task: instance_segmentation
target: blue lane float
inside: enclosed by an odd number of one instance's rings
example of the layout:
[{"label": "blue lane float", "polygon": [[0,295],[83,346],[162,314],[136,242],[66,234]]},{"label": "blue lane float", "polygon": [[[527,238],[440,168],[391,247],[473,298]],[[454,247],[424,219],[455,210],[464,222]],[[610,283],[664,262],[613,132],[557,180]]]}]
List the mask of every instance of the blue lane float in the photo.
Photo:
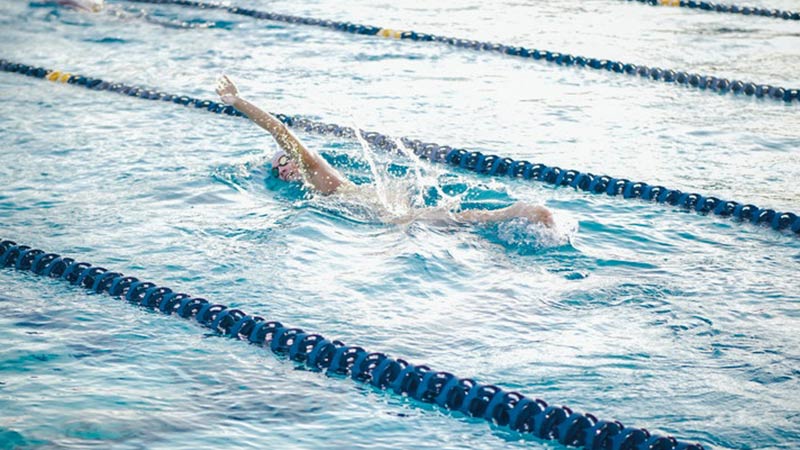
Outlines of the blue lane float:
[{"label": "blue lane float", "polygon": [[278,22],[315,26],[348,33],[422,42],[436,42],[460,48],[493,52],[565,66],[574,66],[639,77],[724,94],[730,93],[760,98],[768,98],[783,101],[787,103],[800,103],[800,89],[783,87],[700,74],[677,70],[660,68],[569,54],[564,52],[550,51],[454,37],[450,37],[412,31],[391,29],[375,26],[289,15],[225,5],[220,3],[210,3],[191,0],[126,0],[134,3],[165,4],[204,9],[215,9],[224,10],[234,14]]},{"label": "blue lane float", "polygon": [[775,9],[762,8],[750,6],[741,6],[732,4],[716,3],[706,1],[682,0],[627,0],[630,2],[634,1],[655,6],[663,6],[678,7],[696,10],[723,13],[740,14],[746,16],[774,18],[778,19],[800,21],[800,12],[795,12],[783,10]]},{"label": "blue lane float", "polygon": [[[800,216],[792,212],[783,212],[702,194],[683,191],[617,177],[601,175],[489,154],[441,145],[403,137],[398,140],[420,158],[485,175],[539,181],[558,187],[569,187],[586,192],[671,205],[706,215],[713,214],[722,217],[730,217],[739,221],[768,226],[777,231],[790,232],[800,237]],[[152,89],[110,82],[95,78],[15,63],[0,59],[0,71],[14,73],[94,90],[104,90],[142,99],[164,101],[218,114],[243,117],[242,113],[231,106],[212,101],[167,93]],[[311,133],[355,139],[355,132],[353,128],[309,120],[301,116],[293,116],[277,113],[276,117],[288,126]],[[397,141],[387,135],[370,131],[360,131],[362,138],[377,148],[387,151],[397,151]]]},{"label": "blue lane float", "polygon": [[531,399],[518,392],[505,390],[495,385],[487,385],[470,378],[460,378],[449,372],[438,371],[378,352],[372,352],[274,321],[164,287],[84,262],[3,239],[0,243],[0,268],[11,267],[46,277],[59,279],[97,294],[103,293],[147,309],[197,322],[221,336],[242,340],[261,347],[308,370],[352,379],[386,392],[409,397],[417,401],[436,405],[445,410],[484,420],[526,435],[588,450],[704,450],[702,444],[682,442],[673,437],[652,434],[643,428],[629,428],[617,421],[601,420],[592,414],[576,412],[566,406],[555,406],[537,398]]}]

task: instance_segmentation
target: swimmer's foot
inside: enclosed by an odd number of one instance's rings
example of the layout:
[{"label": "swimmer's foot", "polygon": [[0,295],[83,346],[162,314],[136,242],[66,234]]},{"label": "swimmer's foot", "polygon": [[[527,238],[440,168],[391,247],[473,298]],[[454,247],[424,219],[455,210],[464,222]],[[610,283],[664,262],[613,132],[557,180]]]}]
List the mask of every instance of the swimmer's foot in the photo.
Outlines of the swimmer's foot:
[{"label": "swimmer's foot", "polygon": [[508,208],[509,212],[509,218],[513,217],[526,218],[532,223],[538,223],[550,228],[552,228],[555,224],[552,212],[547,208],[541,205],[534,205],[523,202],[518,202]]}]

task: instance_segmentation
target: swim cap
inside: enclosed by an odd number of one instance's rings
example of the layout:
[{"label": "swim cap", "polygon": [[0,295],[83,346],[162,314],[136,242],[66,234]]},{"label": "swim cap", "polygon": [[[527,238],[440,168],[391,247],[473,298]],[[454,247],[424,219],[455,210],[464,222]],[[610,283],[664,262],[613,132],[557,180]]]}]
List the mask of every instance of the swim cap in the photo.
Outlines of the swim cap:
[{"label": "swim cap", "polygon": [[288,157],[288,155],[284,150],[280,149],[275,154],[272,159],[271,163],[271,167],[274,168],[278,167],[280,159],[284,155]]},{"label": "swim cap", "polygon": [[284,181],[297,181],[303,179],[297,163],[289,154],[282,150],[280,150],[273,156],[272,163],[272,169],[271,171],[273,176]]}]

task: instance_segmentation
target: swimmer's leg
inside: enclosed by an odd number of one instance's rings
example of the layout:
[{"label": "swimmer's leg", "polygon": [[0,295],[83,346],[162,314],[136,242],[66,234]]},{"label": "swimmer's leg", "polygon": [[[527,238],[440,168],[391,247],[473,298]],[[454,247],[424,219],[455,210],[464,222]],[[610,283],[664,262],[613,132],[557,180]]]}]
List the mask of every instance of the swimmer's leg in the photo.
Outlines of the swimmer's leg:
[{"label": "swimmer's leg", "polygon": [[468,210],[455,213],[456,220],[463,222],[476,223],[486,223],[497,222],[519,218],[524,218],[533,223],[540,224],[549,227],[553,227],[555,223],[553,217],[552,212],[547,208],[541,205],[536,205],[520,201],[505,208],[490,210]]}]

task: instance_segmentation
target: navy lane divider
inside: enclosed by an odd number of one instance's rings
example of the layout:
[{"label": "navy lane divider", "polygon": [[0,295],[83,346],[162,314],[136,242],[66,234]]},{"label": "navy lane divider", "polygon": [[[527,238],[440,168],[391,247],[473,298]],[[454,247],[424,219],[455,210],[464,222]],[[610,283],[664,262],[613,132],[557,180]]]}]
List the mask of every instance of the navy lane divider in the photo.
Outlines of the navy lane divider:
[{"label": "navy lane divider", "polygon": [[[800,216],[791,212],[783,212],[696,193],[692,193],[622,178],[600,175],[488,154],[403,137],[398,140],[419,158],[486,175],[539,181],[559,187],[570,187],[587,192],[631,199],[639,199],[677,206],[703,214],[713,214],[755,224],[764,224],[778,231],[789,231],[800,237]],[[215,113],[241,117],[243,114],[231,106],[216,102],[171,94],[151,89],[110,82],[88,77],[10,62],[0,59],[0,70],[96,90],[105,90],[141,99],[165,101]],[[310,120],[301,116],[289,116],[282,114],[274,115],[288,126],[316,134],[355,138],[355,132],[352,128]],[[388,151],[398,151],[396,140],[379,132],[360,131],[362,138],[375,147]]]},{"label": "navy lane divider", "polygon": [[729,93],[781,100],[787,103],[800,103],[800,90],[745,81],[735,80],[677,70],[667,69],[568,54],[563,52],[549,51],[453,37],[442,36],[420,32],[389,29],[375,26],[289,15],[236,7],[218,3],[210,3],[191,0],[125,0],[136,3],[166,4],[205,9],[220,9],[235,14],[261,19],[321,27],[348,33],[414,41],[437,42],[456,47],[482,51],[495,52],[525,58],[544,61],[562,66],[575,66],[589,68],[644,78],[705,90],[709,90],[722,94]]},{"label": "navy lane divider", "polygon": [[796,12],[747,6],[741,6],[730,4],[707,2],[709,1],[679,0],[628,0],[629,2],[636,1],[656,6],[668,6],[724,13],[740,14],[746,16],[751,16],[766,17],[797,21],[800,20],[800,12]]},{"label": "navy lane divider", "polygon": [[703,445],[681,442],[670,436],[655,435],[642,428],[627,428],[617,421],[600,420],[591,414],[576,412],[566,406],[553,406],[540,399],[532,399],[514,391],[507,391],[495,385],[484,385],[473,379],[458,377],[448,372],[438,371],[378,352],[372,352],[274,321],[164,287],[84,262],[2,239],[0,243],[0,268],[11,266],[42,276],[59,279],[98,294],[104,293],[141,307],[195,321],[221,336],[242,340],[270,350],[279,357],[288,359],[308,370],[349,378],[386,392],[408,397],[421,402],[437,405],[445,410],[484,420],[520,433],[588,450],[703,450]]}]

